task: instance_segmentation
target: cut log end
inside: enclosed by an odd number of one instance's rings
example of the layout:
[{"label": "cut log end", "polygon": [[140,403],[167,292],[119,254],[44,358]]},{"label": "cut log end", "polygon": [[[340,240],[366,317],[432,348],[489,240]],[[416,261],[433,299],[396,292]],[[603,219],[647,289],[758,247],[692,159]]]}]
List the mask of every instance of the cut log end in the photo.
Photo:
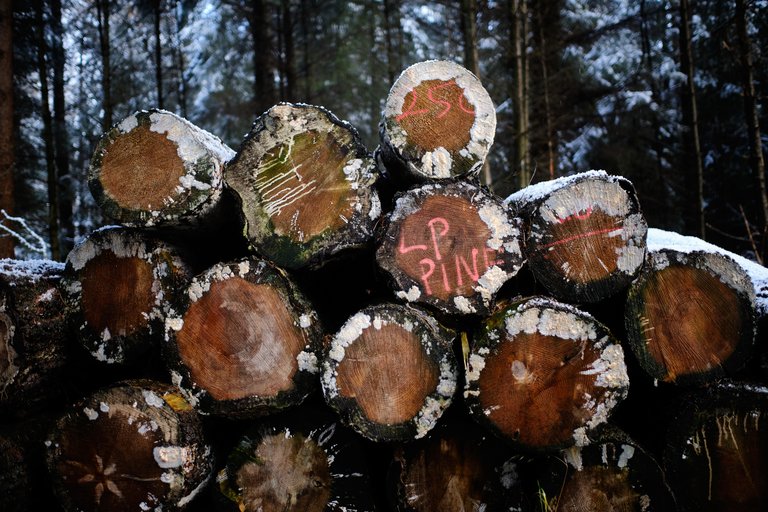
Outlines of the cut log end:
[{"label": "cut log end", "polygon": [[455,364],[446,333],[424,314],[402,306],[386,305],[366,309],[352,316],[334,338],[323,366],[324,370],[322,381],[324,393],[329,403],[352,428],[374,440],[405,440],[422,437],[432,428],[450,402],[456,385]]},{"label": "cut log end", "polygon": [[394,84],[386,100],[381,134],[384,160],[387,165],[404,170],[417,180],[432,179],[443,179],[477,172],[482,164],[493,141],[496,123],[495,110],[488,94],[474,75],[457,64],[445,61],[428,61],[415,64],[404,71]]},{"label": "cut log end", "polygon": [[589,316],[574,309],[547,299],[533,299],[503,310],[487,321],[486,328],[473,348],[468,361],[466,396],[472,415],[505,437],[523,446],[539,449],[546,449],[589,444],[588,433],[606,422],[611,410],[627,395],[628,379],[621,346],[610,337],[606,329]]}]

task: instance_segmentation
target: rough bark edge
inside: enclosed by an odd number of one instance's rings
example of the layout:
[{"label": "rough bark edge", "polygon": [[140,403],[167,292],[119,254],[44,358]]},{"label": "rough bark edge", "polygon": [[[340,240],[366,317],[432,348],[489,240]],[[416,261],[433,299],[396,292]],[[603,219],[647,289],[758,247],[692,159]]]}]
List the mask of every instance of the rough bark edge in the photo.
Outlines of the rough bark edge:
[{"label": "rough bark edge", "polygon": [[[411,178],[421,182],[430,179],[442,179],[454,177],[472,177],[478,175],[495,137],[496,121],[495,108],[488,93],[474,74],[458,64],[448,61],[430,60],[414,64],[405,69],[397,79],[388,94],[379,128],[383,162],[397,171],[406,173]],[[429,80],[442,80],[447,81],[452,79],[465,90],[472,93],[469,99],[475,109],[475,120],[471,128],[469,143],[459,151],[461,158],[455,163],[451,162],[448,169],[427,169],[423,163],[425,158],[432,162],[431,154],[438,150],[428,152],[407,143],[407,137],[404,130],[392,118],[400,114],[405,97],[408,93],[422,82]],[[389,103],[391,98],[396,98],[393,104]],[[402,146],[402,151],[395,146]]]},{"label": "rough bark edge", "polygon": [[[498,436],[507,440],[511,445],[528,451],[545,452],[577,446],[588,446],[592,439],[606,424],[612,411],[628,395],[629,381],[622,347],[605,326],[589,314],[571,306],[546,297],[530,297],[504,306],[484,321],[480,328],[475,332],[471,349],[465,364],[465,381],[464,398],[470,415],[483,426]],[[604,364],[603,382],[608,390],[603,401],[597,405],[594,413],[581,427],[577,427],[573,432],[572,441],[566,444],[543,447],[529,446],[509,438],[487,417],[478,398],[480,393],[477,383],[485,366],[485,357],[498,347],[507,334],[506,320],[512,316],[521,315],[533,308],[541,310],[547,309],[556,313],[570,315],[582,324],[589,333],[586,337],[601,354],[599,361]],[[562,337],[572,338],[576,335],[571,332]]]},{"label": "rough bark edge", "polygon": [[[365,437],[374,441],[408,441],[424,437],[435,425],[445,410],[451,404],[457,385],[457,371],[455,359],[451,346],[454,333],[438,324],[431,316],[413,307],[393,304],[382,304],[368,307],[351,316],[331,340],[322,363],[321,385],[326,402],[334,409],[344,423]],[[384,425],[369,420],[353,399],[340,396],[336,382],[339,363],[343,362],[345,348],[358,339],[365,329],[383,322],[389,322],[406,327],[410,323],[412,331],[418,337],[427,354],[437,363],[439,370],[438,383],[434,392],[427,396],[421,409],[413,419],[398,424]]]},{"label": "rough bark edge", "polygon": [[[319,267],[327,260],[340,252],[365,246],[373,237],[375,225],[381,215],[381,203],[374,187],[378,175],[376,163],[365,147],[356,129],[346,121],[341,120],[324,107],[299,103],[282,102],[274,106],[256,119],[250,131],[244,139],[236,156],[225,166],[224,181],[232,191],[238,203],[244,228],[243,232],[255,251],[286,268]],[[254,213],[247,212],[242,190],[246,189],[251,199],[256,199],[260,196],[249,183],[253,178],[248,167],[241,170],[240,160],[247,158],[261,158],[266,151],[261,150],[262,144],[261,137],[270,137],[277,116],[284,122],[294,113],[305,109],[315,112],[339,131],[349,134],[350,140],[345,146],[350,148],[355,158],[347,162],[347,167],[351,162],[362,161],[359,169],[349,169],[355,176],[354,183],[358,184],[358,192],[353,215],[342,229],[334,231],[326,231],[303,242],[297,242],[288,237],[275,234],[269,217],[262,207],[259,200],[252,200]],[[303,133],[303,127],[291,135]],[[272,144],[267,151],[274,146],[274,140]]]},{"label": "rough bark edge", "polygon": [[[386,273],[397,298],[410,303],[422,304],[450,315],[465,315],[470,314],[487,315],[492,309],[495,296],[503,284],[516,275],[526,261],[522,251],[523,242],[521,220],[515,216],[492,195],[481,188],[465,182],[448,182],[444,184],[439,183],[427,184],[397,195],[393,211],[386,217],[379,230],[376,256],[377,264]],[[408,276],[396,265],[394,255],[387,251],[387,247],[396,248],[398,244],[394,230],[395,224],[420,210],[424,202],[434,193],[440,195],[464,198],[469,198],[472,203],[478,206],[477,212],[483,222],[489,229],[491,236],[486,245],[490,249],[497,250],[503,246],[505,263],[511,263],[511,270],[505,271],[494,264],[485,271],[473,288],[475,293],[463,300],[457,295],[448,302],[432,296],[423,296],[421,292],[421,284]],[[406,285],[400,285],[401,279]]]},{"label": "rough bark edge", "polygon": [[[170,372],[171,380],[181,391],[184,397],[203,414],[207,414],[241,418],[252,418],[274,413],[300,404],[316,389],[319,370],[318,359],[320,354],[323,329],[316,313],[303,295],[282,271],[265,260],[250,258],[245,258],[234,262],[218,264],[195,277],[170,310],[165,320],[162,353]],[[277,291],[298,321],[297,325],[308,342],[297,357],[298,370],[292,379],[295,386],[292,390],[282,391],[272,397],[255,396],[229,400],[216,400],[203,388],[197,385],[182,360],[175,342],[176,333],[182,329],[184,316],[189,307],[208,291],[212,283],[223,281],[233,277],[239,277],[255,284],[268,284]]]},{"label": "rough bark edge", "polygon": [[[102,136],[94,152],[88,171],[88,182],[92,195],[106,217],[126,225],[140,227],[163,226],[173,226],[187,224],[197,225],[216,208],[222,193],[224,164],[236,154],[218,138],[177,115],[161,109],[151,109],[136,112],[111,128]],[[139,125],[146,126],[151,130],[163,133],[176,145],[185,172],[176,188],[186,195],[165,202],[163,207],[152,211],[123,208],[105,192],[99,180],[103,156],[114,141]],[[175,122],[173,128],[184,133],[170,133],[163,123],[168,116]]]}]

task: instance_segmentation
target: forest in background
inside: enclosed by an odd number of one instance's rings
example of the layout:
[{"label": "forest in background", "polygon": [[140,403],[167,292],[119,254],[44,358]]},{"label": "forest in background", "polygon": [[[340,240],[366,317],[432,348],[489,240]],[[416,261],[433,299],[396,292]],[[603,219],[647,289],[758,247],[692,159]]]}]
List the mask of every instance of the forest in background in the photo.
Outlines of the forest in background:
[{"label": "forest in background", "polygon": [[497,107],[498,129],[482,181],[502,197],[530,183],[592,169],[603,169],[633,181],[650,226],[693,234],[762,263],[768,254],[768,198],[765,175],[768,8],[767,0],[466,0],[456,1],[360,0],[347,2],[310,0],[36,0],[27,2],[0,1],[0,230],[0,256],[64,258],[75,242],[104,223],[87,188],[87,169],[97,141],[107,128],[137,110],[158,107],[173,111],[218,136],[235,150],[257,116],[279,100],[322,105],[357,128],[371,152],[377,146],[381,108],[391,85],[406,66],[425,59],[448,59],[462,64],[479,76]]}]

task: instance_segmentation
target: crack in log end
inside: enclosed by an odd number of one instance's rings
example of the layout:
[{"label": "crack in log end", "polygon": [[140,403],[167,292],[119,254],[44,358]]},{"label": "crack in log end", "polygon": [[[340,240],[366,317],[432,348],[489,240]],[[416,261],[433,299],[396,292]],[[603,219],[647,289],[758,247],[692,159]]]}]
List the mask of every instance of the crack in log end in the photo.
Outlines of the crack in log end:
[{"label": "crack in log end", "polygon": [[174,200],[178,197],[180,180],[185,173],[184,164],[178,154],[176,145],[163,134],[152,131],[148,126],[138,125],[129,132],[118,136],[104,151],[99,178],[105,193],[122,208],[128,209],[154,211],[162,209],[169,199]]}]

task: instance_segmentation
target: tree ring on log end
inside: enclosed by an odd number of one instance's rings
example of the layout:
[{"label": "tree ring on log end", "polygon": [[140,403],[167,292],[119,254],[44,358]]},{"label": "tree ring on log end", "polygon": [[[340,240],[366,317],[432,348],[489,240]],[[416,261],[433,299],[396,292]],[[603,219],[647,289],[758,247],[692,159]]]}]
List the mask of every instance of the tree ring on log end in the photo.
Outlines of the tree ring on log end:
[{"label": "tree ring on log end", "polygon": [[381,129],[382,144],[385,148],[383,159],[396,161],[399,166],[407,168],[408,172],[419,179],[443,179],[478,172],[495,137],[496,117],[492,100],[478,79],[466,69],[450,61],[426,61],[412,65],[403,72],[393,85],[387,97]]},{"label": "tree ring on log end", "polygon": [[264,261],[246,259],[226,264],[218,264],[192,280],[177,314],[167,318],[164,351],[178,383],[195,401],[199,400],[202,411],[221,415],[252,416],[295,405],[302,401],[312,389],[315,374],[319,371],[316,353],[322,332],[316,314],[289,281],[276,269]]},{"label": "tree ring on log end", "polygon": [[517,273],[524,260],[520,245],[521,236],[520,223],[501,203],[478,187],[464,183],[429,184],[409,191],[398,197],[376,254],[377,264],[391,276],[397,296],[408,301],[429,305],[449,314],[485,314],[489,311],[494,295],[503,284]]},{"label": "tree ring on log end", "polygon": [[628,341],[640,364],[651,377],[662,381],[686,384],[707,382],[740,368],[748,357],[754,342],[756,320],[754,292],[750,279],[739,265],[724,255],[701,252],[684,253],[671,250],[650,252],[646,267],[629,291],[625,315]]},{"label": "tree ring on log end", "polygon": [[450,347],[450,334],[426,314],[408,306],[383,305],[367,308],[352,316],[332,339],[326,359],[323,363],[322,386],[327,401],[339,414],[344,422],[363,435],[374,440],[402,441],[422,437],[431,429],[450,403],[456,386],[456,373],[454,357]]},{"label": "tree ring on log end", "polygon": [[469,357],[466,378],[465,398],[474,417],[504,437],[522,446],[535,449],[552,449],[589,444],[588,434],[606,422],[611,411],[626,395],[629,383],[622,348],[606,329],[589,315],[570,306],[546,298],[534,298],[504,308],[486,321],[477,336]]},{"label": "tree ring on log end", "polygon": [[320,263],[322,259],[346,248],[360,246],[371,238],[373,226],[380,214],[379,198],[372,188],[376,178],[375,164],[352,127],[336,118],[333,114],[320,107],[282,103],[273,107],[260,117],[244,141],[236,158],[227,166],[226,181],[238,196],[246,223],[246,235],[259,252],[281,266],[291,268]]}]

